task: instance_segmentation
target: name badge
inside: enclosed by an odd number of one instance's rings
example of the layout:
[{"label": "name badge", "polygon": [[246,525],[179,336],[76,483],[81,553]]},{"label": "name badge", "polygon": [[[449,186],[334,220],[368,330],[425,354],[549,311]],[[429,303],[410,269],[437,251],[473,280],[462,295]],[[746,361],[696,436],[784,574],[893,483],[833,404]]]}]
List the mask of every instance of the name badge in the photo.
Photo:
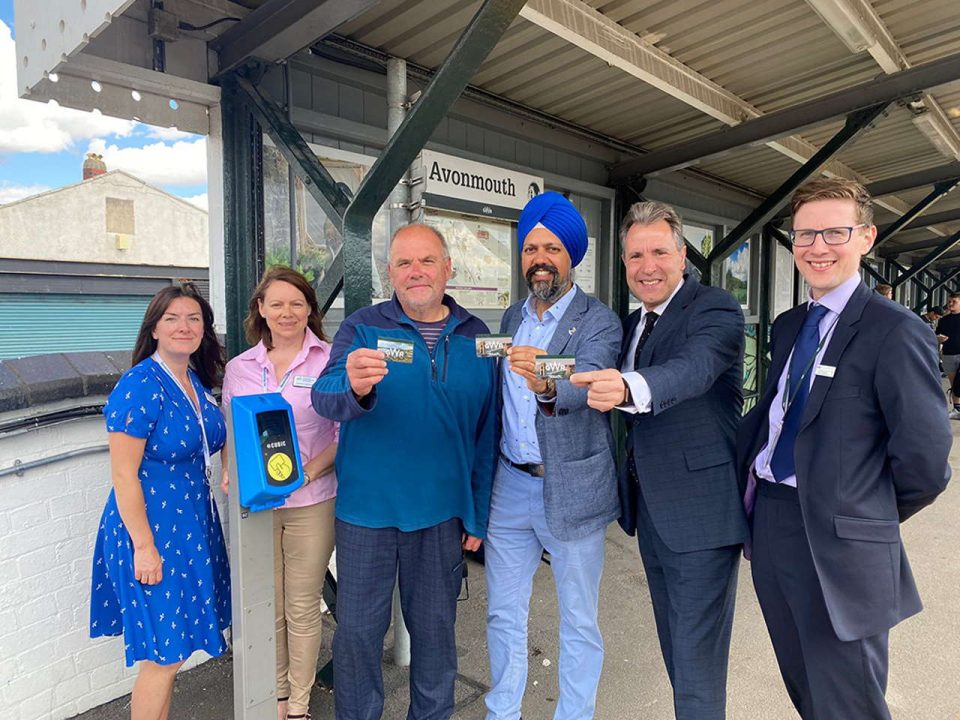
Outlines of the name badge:
[{"label": "name badge", "polygon": [[305,388],[312,388],[318,378],[310,376],[302,375],[298,375],[294,377],[293,383],[294,387]]},{"label": "name badge", "polygon": [[834,366],[821,365],[816,368],[815,375],[830,378],[834,378],[836,371],[836,367]]},{"label": "name badge", "polygon": [[204,394],[207,401],[211,404],[215,406],[219,405],[218,404],[215,398],[209,392],[205,392]]}]

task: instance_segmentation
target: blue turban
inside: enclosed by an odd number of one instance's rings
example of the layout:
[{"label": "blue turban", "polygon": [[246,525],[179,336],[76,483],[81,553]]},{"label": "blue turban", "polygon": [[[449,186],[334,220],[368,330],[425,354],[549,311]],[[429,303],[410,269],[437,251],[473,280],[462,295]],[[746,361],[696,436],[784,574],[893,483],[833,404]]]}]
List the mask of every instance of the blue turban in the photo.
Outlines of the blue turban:
[{"label": "blue turban", "polygon": [[539,223],[559,238],[570,256],[574,268],[582,261],[588,247],[587,228],[582,217],[574,205],[560,193],[548,191],[534,197],[527,203],[520,215],[518,222],[518,232],[519,248],[521,252],[527,235]]}]

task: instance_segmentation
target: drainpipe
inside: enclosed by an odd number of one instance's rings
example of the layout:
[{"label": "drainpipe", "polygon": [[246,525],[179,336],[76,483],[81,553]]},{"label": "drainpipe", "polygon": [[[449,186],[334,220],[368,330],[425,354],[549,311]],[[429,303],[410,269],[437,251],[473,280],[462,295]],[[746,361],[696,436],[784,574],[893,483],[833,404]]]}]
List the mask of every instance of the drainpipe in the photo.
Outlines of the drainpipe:
[{"label": "drainpipe", "polygon": [[[388,136],[393,136],[403,121],[406,114],[407,104],[407,82],[406,63],[403,59],[391,57],[387,63],[387,124]],[[408,207],[410,195],[408,180],[410,171],[406,171],[389,196],[389,238],[399,228],[411,222]],[[394,647],[393,654],[395,664],[399,667],[406,667],[410,665],[410,636],[405,624],[401,608],[399,585],[394,588],[393,605]],[[389,255],[389,246],[386,251]]]}]

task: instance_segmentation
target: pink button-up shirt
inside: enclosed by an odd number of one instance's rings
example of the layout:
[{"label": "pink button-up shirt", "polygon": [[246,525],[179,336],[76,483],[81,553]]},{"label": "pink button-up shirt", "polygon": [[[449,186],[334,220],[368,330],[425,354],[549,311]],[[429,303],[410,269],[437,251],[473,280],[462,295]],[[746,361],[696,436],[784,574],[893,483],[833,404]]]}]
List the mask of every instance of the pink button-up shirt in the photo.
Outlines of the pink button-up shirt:
[{"label": "pink button-up shirt", "polygon": [[[332,443],[338,442],[339,424],[317,414],[311,404],[311,387],[329,360],[331,347],[329,343],[322,341],[308,328],[300,351],[289,366],[280,393],[293,409],[301,461],[304,466]],[[267,354],[267,349],[262,341],[257,345],[234,358],[227,364],[222,390],[222,402],[225,413],[232,397],[278,391],[279,386],[274,367]],[[337,484],[335,472],[331,471],[292,493],[283,507],[304,507],[336,497]]]}]

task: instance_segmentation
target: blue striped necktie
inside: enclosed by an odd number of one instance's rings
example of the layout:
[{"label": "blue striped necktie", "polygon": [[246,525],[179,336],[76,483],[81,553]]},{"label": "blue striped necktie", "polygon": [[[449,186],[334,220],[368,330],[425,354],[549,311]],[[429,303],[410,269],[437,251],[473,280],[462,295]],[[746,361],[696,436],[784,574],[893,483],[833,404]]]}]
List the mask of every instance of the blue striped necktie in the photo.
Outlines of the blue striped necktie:
[{"label": "blue striped necktie", "polygon": [[771,469],[778,483],[796,474],[794,455],[795,442],[810,389],[810,376],[814,359],[820,343],[819,324],[828,311],[825,306],[814,304],[809,309],[795,343],[789,366],[788,385],[785,389],[789,404],[783,419],[782,429],[773,453]]}]

